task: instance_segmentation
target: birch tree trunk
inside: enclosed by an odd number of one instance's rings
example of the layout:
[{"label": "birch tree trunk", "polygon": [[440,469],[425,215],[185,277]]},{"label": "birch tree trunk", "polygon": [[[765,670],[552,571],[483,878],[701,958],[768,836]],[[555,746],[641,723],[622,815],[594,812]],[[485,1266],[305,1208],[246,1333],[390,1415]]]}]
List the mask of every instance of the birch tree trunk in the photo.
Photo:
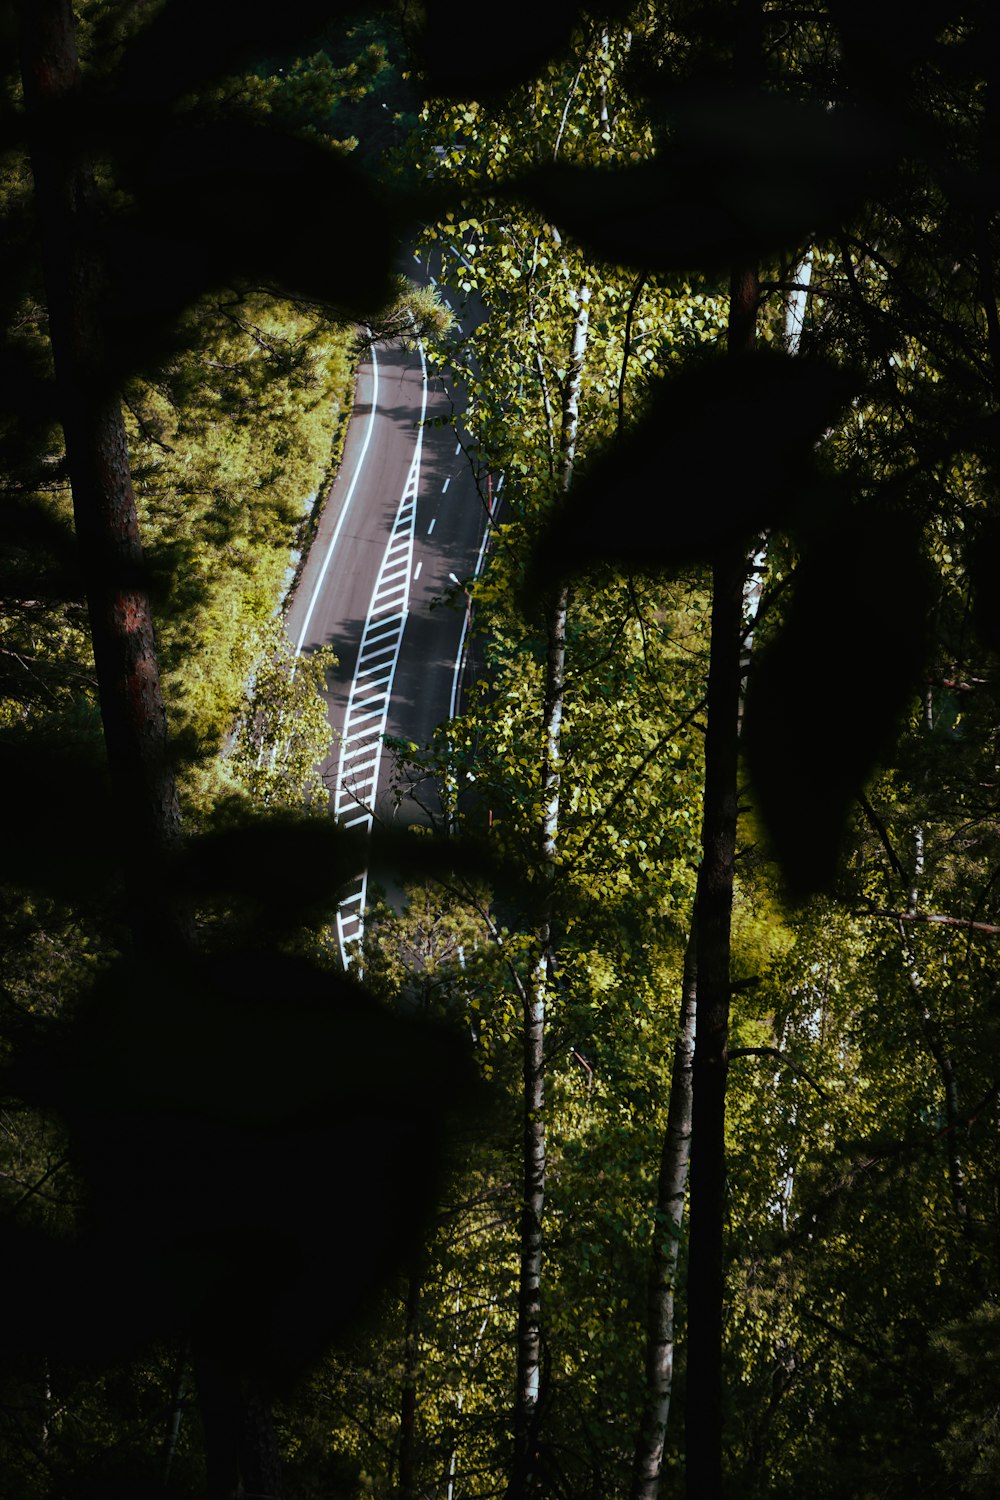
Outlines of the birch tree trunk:
[{"label": "birch tree trunk", "polygon": [[422,1279],[420,1271],[414,1266],[408,1276],[405,1309],[404,1346],[404,1371],[400,1407],[399,1464],[399,1500],[416,1500],[415,1471],[416,1439],[417,1383],[419,1352],[419,1316]]},{"label": "birch tree trunk", "polygon": [[692,1066],[695,1038],[695,1018],[697,991],[696,931],[694,914],[685,954],[680,1017],[674,1052],[667,1121],[660,1163],[651,1268],[648,1284],[644,1400],[633,1463],[631,1500],[657,1500],[670,1407],[674,1359],[675,1291],[690,1150],[692,1102]]},{"label": "birch tree trunk", "polygon": [[[541,1296],[546,1159],[544,1104],[545,1036],[547,997],[553,963],[552,917],[557,855],[566,638],[569,597],[568,585],[558,585],[547,608],[547,648],[543,710],[542,801],[540,835],[540,865],[544,886],[537,937],[537,954],[526,996],[524,1027],[523,1076],[524,1097],[523,1138],[524,1173],[519,1282],[514,1458],[508,1494],[509,1498],[531,1496],[537,1482],[537,1434],[541,1376],[542,1326]],[[561,414],[561,481],[564,492],[571,486],[579,422],[579,405],[589,320],[589,288],[579,288]]]}]

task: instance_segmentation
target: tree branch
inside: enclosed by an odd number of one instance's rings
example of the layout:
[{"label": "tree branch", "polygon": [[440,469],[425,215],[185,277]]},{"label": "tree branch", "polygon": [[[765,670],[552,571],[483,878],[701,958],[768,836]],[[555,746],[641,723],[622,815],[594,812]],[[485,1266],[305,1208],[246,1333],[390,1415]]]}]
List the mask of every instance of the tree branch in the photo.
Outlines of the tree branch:
[{"label": "tree branch", "polygon": [[822,1098],[829,1099],[829,1095],[825,1091],[808,1072],[789,1058],[781,1049],[771,1046],[758,1046],[756,1047],[741,1047],[729,1049],[728,1056],[730,1060],[740,1057],[753,1056],[770,1056],[775,1058],[792,1071],[811,1085]]},{"label": "tree branch", "polygon": [[883,917],[900,922],[915,922],[953,927],[966,931],[981,933],[985,935],[996,936],[1000,935],[1000,925],[938,913],[908,912],[885,908],[871,908],[858,914],[870,917]]}]

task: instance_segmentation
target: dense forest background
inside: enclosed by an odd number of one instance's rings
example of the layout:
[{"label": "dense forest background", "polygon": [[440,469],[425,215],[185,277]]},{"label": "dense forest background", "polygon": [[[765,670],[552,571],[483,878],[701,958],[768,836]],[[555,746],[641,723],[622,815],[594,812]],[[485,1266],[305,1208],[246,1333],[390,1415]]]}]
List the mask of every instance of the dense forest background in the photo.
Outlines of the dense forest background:
[{"label": "dense forest background", "polygon": [[[467,44],[445,6],[26,0],[3,5],[0,495],[0,883],[0,1222],[7,1288],[0,1398],[0,1491],[27,1500],[477,1498],[994,1496],[1000,1487],[1000,1080],[997,676],[1000,33],[988,3],[665,1],[484,9]],[[427,746],[397,746],[401,776],[432,775],[446,814],[438,836],[376,834],[367,850],[334,827],[316,767],[327,751],[323,652],[295,662],[280,613],[339,454],[359,350],[371,338],[413,339],[468,396],[469,461],[505,498],[473,599],[481,670],[461,716]],[[343,974],[329,927],[338,896],[365,860],[407,899],[373,906],[360,969]],[[410,251],[432,259],[457,315],[397,273]]]}]

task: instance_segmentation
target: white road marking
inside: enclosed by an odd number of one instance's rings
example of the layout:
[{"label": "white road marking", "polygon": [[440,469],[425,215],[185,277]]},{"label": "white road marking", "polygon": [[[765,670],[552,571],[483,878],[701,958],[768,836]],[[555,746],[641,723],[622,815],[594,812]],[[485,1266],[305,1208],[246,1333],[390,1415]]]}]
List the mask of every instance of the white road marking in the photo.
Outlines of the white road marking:
[{"label": "white road marking", "polygon": [[[364,627],[348,701],[334,791],[334,815],[344,827],[374,826],[374,804],[393,683],[408,612],[424,424],[428,393],[427,370],[422,347],[418,345],[423,378],[422,401],[414,452],[390,536],[383,555]],[[336,920],[339,951],[345,968],[350,965],[349,946],[362,941],[367,893],[367,875],[365,871],[338,909]],[[355,756],[365,754],[364,763],[350,764]],[[350,749],[351,741],[363,741]]]},{"label": "white road marking", "polygon": [[378,391],[378,363],[374,345],[371,354],[373,380],[370,412],[362,445],[348,489],[313,590],[295,648],[296,657],[301,653],[311,620],[315,605],[320,593],[351,502],[369,445],[377,411]]},{"label": "white road marking", "polygon": [[[471,614],[471,606],[466,609],[461,632],[459,646],[455,661],[450,701],[449,717],[454,718],[457,714],[462,666]],[[492,528],[492,521],[504,476],[502,474],[494,493],[488,520],[484,530],[473,573],[473,578],[478,577],[482,568],[486,548]],[[458,584],[454,574],[448,575]]]},{"label": "white road marking", "polygon": [[422,568],[422,559],[417,562],[413,577],[414,582],[419,579]]},{"label": "white road marking", "polygon": [[427,532],[428,536],[432,534],[436,523],[436,516],[430,522]]},{"label": "white road marking", "polygon": [[450,475],[444,482],[442,489],[442,494],[447,492],[449,486],[451,481]]},{"label": "white road marking", "polygon": [[356,756],[371,752],[371,746],[364,745],[355,747],[354,749],[344,753],[341,757],[341,761],[346,761]]},{"label": "white road marking", "polygon": [[457,456],[461,451],[462,446],[460,441],[456,443],[455,456]]}]

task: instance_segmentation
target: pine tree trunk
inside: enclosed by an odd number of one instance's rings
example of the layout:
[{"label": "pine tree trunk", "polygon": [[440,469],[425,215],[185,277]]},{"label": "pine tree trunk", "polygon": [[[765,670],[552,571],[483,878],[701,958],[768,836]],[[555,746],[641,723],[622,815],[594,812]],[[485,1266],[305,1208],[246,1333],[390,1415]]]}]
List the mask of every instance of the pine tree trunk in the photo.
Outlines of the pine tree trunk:
[{"label": "pine tree trunk", "polygon": [[[747,558],[739,544],[717,555],[712,568],[713,593],[707,711],[702,849],[696,896],[697,1000],[693,1082],[688,1305],[688,1341],[686,1427],[687,1494],[690,1500],[722,1500],[722,1428],[723,1242],[725,1211],[725,1119],[730,991],[730,947],[737,812],[739,706],[741,694],[742,615]],[[756,270],[741,267],[730,279],[729,352],[736,356],[754,349],[759,288]]]},{"label": "pine tree trunk", "polygon": [[179,837],[178,799],[168,752],[167,728],[149,600],[143,584],[143,560],[121,404],[111,382],[99,310],[105,276],[96,247],[96,211],[93,169],[81,152],[72,113],[81,91],[74,18],[70,0],[19,0],[23,93],[30,138],[36,214],[42,247],[51,343],[73,500],[76,533],[84,578],[103,723],[133,932],[139,942],[161,944],[188,935],[187,923],[174,912],[159,886],[160,861]]},{"label": "pine tree trunk", "polygon": [[[178,796],[169,754],[167,724],[123,417],[99,311],[108,285],[98,248],[95,180],[73,113],[82,93],[71,0],[18,0],[21,70],[48,309],[50,340],[73,499],[75,527],[87,600],[102,719],[117,822],[117,839],[130,925],[136,946],[156,953],[194,945],[191,913],[174,901],[165,880],[166,860],[181,836]],[[266,1403],[195,1349],[211,1500],[250,1494],[277,1500],[279,1485],[275,1436]]]},{"label": "pine tree trunk", "polygon": [[692,1098],[691,1072],[694,1046],[697,983],[694,913],[685,955],[681,1007],[672,1069],[668,1115],[660,1162],[651,1267],[648,1287],[644,1401],[633,1463],[631,1500],[657,1500],[671,1399],[674,1358],[674,1324],[676,1279],[690,1151]]}]

